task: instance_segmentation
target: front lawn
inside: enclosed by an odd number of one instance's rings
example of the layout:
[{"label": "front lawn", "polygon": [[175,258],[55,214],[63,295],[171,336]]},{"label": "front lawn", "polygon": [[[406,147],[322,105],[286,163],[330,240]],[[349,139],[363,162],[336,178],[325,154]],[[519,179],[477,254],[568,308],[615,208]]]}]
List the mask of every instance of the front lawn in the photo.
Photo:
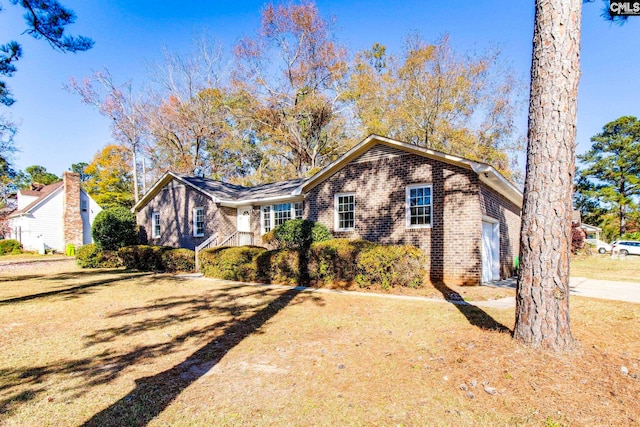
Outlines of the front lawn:
[{"label": "front lawn", "polygon": [[640,305],[572,297],[572,328],[580,344],[574,352],[556,355],[513,344],[509,331],[513,325],[514,309],[489,309],[346,294],[321,294],[203,279],[198,280],[117,270],[78,270],[71,266],[64,272],[0,271],[0,425],[173,425],[451,425],[460,426],[541,425],[635,425],[640,423],[640,327]]},{"label": "front lawn", "polygon": [[618,257],[614,258],[609,254],[594,254],[590,255],[572,256],[570,267],[571,276],[578,277],[584,277],[603,280],[640,282],[640,256],[634,255],[630,255],[623,258]]}]

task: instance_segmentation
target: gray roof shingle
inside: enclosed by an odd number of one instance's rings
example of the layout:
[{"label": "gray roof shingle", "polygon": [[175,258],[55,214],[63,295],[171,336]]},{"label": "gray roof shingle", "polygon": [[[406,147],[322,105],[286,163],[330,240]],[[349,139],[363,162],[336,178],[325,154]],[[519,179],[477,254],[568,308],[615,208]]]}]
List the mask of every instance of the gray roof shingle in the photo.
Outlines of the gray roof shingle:
[{"label": "gray roof shingle", "polygon": [[251,187],[246,187],[214,180],[207,178],[194,176],[178,175],[181,179],[211,195],[221,200],[228,201],[255,200],[266,199],[292,195],[292,192],[302,184],[306,180],[302,179],[296,179],[285,181],[258,185]]}]

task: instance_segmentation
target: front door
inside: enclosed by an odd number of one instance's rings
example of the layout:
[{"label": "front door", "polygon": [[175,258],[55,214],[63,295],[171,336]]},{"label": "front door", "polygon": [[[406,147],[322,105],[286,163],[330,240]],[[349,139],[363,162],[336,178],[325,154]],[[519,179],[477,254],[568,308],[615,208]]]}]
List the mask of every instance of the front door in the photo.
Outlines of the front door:
[{"label": "front door", "polygon": [[251,216],[252,206],[242,206],[237,208],[237,220],[238,242],[240,246],[252,244],[251,231]]},{"label": "front door", "polygon": [[499,248],[499,224],[496,222],[491,222],[482,220],[482,240],[481,244],[482,250],[482,282],[489,282],[495,280],[499,280],[500,259]]}]

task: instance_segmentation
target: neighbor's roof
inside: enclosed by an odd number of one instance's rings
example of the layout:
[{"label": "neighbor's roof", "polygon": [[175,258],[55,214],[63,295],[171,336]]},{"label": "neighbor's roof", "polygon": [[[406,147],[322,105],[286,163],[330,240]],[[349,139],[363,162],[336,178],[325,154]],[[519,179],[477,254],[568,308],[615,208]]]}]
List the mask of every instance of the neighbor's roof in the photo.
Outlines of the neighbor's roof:
[{"label": "neighbor's roof", "polygon": [[213,201],[226,206],[238,206],[263,202],[271,202],[302,199],[304,194],[330,177],[376,145],[386,146],[393,149],[430,158],[471,170],[477,174],[480,181],[504,196],[518,207],[522,207],[523,197],[522,192],[490,165],[406,143],[376,135],[371,135],[335,161],[310,178],[306,179],[297,179],[249,187],[245,187],[205,178],[183,175],[171,172],[167,172],[136,204],[133,208],[134,212],[139,210],[145,205],[165,186],[172,180],[176,179],[210,197]]},{"label": "neighbor's roof", "polygon": [[30,213],[33,210],[47,200],[59,189],[63,186],[63,180],[55,183],[47,185],[43,187],[39,190],[19,190],[19,195],[34,196],[39,197],[22,209],[14,211],[9,217],[13,217],[22,215]]}]

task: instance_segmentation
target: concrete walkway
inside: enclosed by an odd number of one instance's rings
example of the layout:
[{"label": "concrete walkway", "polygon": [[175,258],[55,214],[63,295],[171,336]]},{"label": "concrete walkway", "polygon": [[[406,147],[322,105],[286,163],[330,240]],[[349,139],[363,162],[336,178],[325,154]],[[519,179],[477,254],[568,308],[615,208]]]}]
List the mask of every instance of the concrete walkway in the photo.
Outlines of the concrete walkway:
[{"label": "concrete walkway", "polygon": [[[621,301],[636,303],[640,304],[640,283],[632,282],[623,282],[617,281],[592,279],[581,277],[570,277],[570,295]],[[515,289],[516,282],[515,278],[509,279],[497,282],[484,283],[483,285],[496,287],[511,288]]]}]

